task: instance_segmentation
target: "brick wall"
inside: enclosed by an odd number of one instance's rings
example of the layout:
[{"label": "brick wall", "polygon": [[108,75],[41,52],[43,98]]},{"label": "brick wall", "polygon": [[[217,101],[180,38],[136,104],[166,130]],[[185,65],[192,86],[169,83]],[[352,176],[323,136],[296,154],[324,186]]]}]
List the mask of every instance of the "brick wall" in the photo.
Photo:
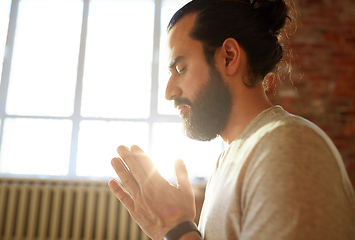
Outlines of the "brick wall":
[{"label": "brick wall", "polygon": [[[292,58],[287,56],[286,61],[292,63],[293,70],[291,77],[285,73],[281,75],[282,84],[276,81],[270,85],[268,96],[274,104],[279,104],[292,113],[302,116],[320,126],[330,137],[336,145],[342,156],[350,178],[355,188],[355,0],[294,0],[300,16],[296,33],[289,38],[287,50],[291,50]],[[275,95],[275,86],[277,90]]]}]

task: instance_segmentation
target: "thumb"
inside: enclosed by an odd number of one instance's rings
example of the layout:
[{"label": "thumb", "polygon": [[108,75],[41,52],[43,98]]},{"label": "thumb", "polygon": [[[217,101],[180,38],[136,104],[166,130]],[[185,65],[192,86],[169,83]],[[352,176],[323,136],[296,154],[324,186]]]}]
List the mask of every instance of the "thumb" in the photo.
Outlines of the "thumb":
[{"label": "thumb", "polygon": [[183,193],[188,193],[193,194],[193,190],[190,181],[189,183],[188,173],[186,167],[184,163],[181,159],[179,159],[175,161],[175,177],[177,186],[180,188]]}]

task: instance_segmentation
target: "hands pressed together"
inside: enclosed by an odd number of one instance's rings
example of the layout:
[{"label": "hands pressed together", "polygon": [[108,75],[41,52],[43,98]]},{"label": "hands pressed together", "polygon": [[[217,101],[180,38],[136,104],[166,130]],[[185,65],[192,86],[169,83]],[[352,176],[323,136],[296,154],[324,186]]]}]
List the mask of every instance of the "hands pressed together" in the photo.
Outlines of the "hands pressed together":
[{"label": "hands pressed together", "polygon": [[115,179],[110,180],[109,186],[112,191],[120,201],[127,209],[132,217],[146,234],[154,240],[161,240],[167,232],[180,223],[187,221],[194,221],[196,211],[193,190],[188,178],[187,170],[182,160],[175,161],[175,172],[177,187],[173,186],[160,175],[153,163],[140,147],[134,145],[130,149],[124,146],[118,146],[117,151],[120,156],[112,159],[111,163],[114,169],[121,180],[123,186]]}]

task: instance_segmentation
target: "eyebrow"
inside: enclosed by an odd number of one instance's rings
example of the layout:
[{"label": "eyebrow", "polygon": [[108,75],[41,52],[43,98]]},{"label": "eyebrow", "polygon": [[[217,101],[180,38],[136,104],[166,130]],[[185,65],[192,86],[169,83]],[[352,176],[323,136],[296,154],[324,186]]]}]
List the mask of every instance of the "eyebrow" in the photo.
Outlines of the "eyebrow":
[{"label": "eyebrow", "polygon": [[182,56],[178,56],[176,57],[170,61],[169,65],[169,69],[171,69],[175,68],[178,62],[182,61],[184,57]]}]

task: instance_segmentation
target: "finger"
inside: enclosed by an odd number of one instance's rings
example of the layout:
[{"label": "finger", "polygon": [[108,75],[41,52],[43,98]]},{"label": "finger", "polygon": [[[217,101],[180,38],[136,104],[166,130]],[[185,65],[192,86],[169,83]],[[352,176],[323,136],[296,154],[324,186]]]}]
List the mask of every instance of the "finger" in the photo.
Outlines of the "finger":
[{"label": "finger", "polygon": [[132,198],[120,185],[117,180],[113,179],[112,178],[109,182],[109,187],[113,193],[114,193],[117,198],[127,209],[129,211],[133,209],[134,209],[134,203]]},{"label": "finger", "polygon": [[115,171],[122,182],[123,185],[133,197],[140,193],[140,189],[132,175],[123,162],[120,158],[113,158],[111,161],[111,165],[112,165]]},{"label": "finger", "polygon": [[131,146],[131,150],[134,154],[136,160],[138,161],[149,180],[154,182],[162,179],[161,175],[160,174],[156,168],[154,164],[150,159],[140,147],[136,145]]},{"label": "finger", "polygon": [[186,167],[184,163],[181,159],[179,159],[175,161],[175,177],[178,188],[184,193],[193,194],[193,189],[188,177],[188,173]]},{"label": "finger", "polygon": [[120,146],[116,149],[118,153],[127,165],[129,169],[129,171],[138,184],[139,186],[143,186],[145,182],[149,180],[148,179],[145,173],[140,164],[136,159],[134,154],[128,148],[124,146]]}]

